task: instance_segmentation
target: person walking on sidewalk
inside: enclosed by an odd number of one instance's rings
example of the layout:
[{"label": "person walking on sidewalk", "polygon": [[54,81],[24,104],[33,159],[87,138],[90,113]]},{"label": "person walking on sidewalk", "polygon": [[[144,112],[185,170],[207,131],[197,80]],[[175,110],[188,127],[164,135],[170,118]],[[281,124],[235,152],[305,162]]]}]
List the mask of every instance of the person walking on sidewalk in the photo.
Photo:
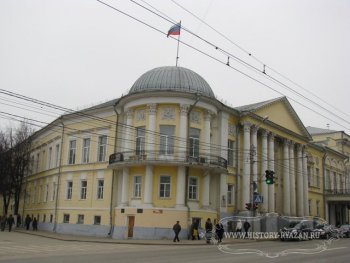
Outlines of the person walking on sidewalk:
[{"label": "person walking on sidewalk", "polygon": [[236,228],[236,232],[242,232],[242,222],[240,218],[237,222]]},{"label": "person walking on sidewalk", "polygon": [[7,220],[7,223],[9,227],[9,231],[10,233],[12,229],[12,225],[14,224],[14,219],[12,215],[11,213]]},{"label": "person walking on sidewalk", "polygon": [[179,242],[180,241],[178,236],[181,230],[181,227],[178,220],[175,225],[174,223],[173,230],[175,234],[175,238],[174,236],[173,242],[177,242],[175,241]]},{"label": "person walking on sidewalk", "polygon": [[206,243],[209,244],[211,240],[213,225],[210,218],[208,218],[205,224],[206,236]]},{"label": "person walking on sidewalk", "polygon": [[246,219],[243,226],[245,231],[245,238],[248,238],[248,232],[251,225],[250,224],[247,220],[248,219]]},{"label": "person walking on sidewalk", "polygon": [[223,238],[224,233],[224,229],[223,225],[219,220],[215,226],[216,229],[215,229],[217,240],[218,238],[218,243],[221,243]]},{"label": "person walking on sidewalk", "polygon": [[37,227],[38,222],[37,221],[36,217],[35,216],[32,223],[33,231],[37,231],[38,230]]},{"label": "person walking on sidewalk", "polygon": [[29,215],[27,214],[26,218],[25,219],[26,230],[29,230],[30,224],[32,220],[31,219]]}]

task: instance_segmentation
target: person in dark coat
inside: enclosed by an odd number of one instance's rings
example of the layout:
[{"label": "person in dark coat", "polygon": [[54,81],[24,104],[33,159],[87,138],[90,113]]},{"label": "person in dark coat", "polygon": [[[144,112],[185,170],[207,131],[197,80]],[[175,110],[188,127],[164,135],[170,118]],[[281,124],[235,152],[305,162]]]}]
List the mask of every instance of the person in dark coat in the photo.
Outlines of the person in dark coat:
[{"label": "person in dark coat", "polygon": [[192,240],[195,240],[197,237],[198,241],[200,239],[199,234],[199,224],[198,220],[195,220],[192,227]]},{"label": "person in dark coat", "polygon": [[31,219],[29,215],[27,214],[26,218],[25,219],[26,230],[29,230],[30,224],[32,220]]},{"label": "person in dark coat", "polygon": [[33,230],[36,231],[37,231],[37,225],[38,223],[36,217],[34,217],[32,224]]},{"label": "person in dark coat", "polygon": [[12,229],[12,225],[14,224],[14,219],[12,215],[11,213],[7,220],[7,223],[9,227],[9,231],[10,233]]},{"label": "person in dark coat", "polygon": [[216,227],[215,232],[216,230],[216,234],[218,241],[218,243],[221,243],[223,238],[224,230],[224,228],[221,222],[218,222],[215,227]]},{"label": "person in dark coat", "polygon": [[5,230],[7,219],[6,215],[3,215],[1,218],[0,222],[1,230],[1,231],[5,231]]},{"label": "person in dark coat", "polygon": [[251,225],[250,224],[246,219],[243,225],[243,227],[245,231],[245,238],[248,238],[248,232]]},{"label": "person in dark coat", "polygon": [[205,224],[206,236],[206,241],[209,245],[210,242],[212,233],[213,225],[210,219],[211,218],[208,218]]},{"label": "person in dark coat", "polygon": [[19,227],[22,225],[22,219],[19,213],[17,216],[17,219],[16,226]]},{"label": "person in dark coat", "polygon": [[174,223],[173,230],[175,234],[175,238],[174,236],[173,242],[177,242],[175,241],[179,242],[180,241],[178,236],[181,230],[181,227],[178,220],[175,225]]}]

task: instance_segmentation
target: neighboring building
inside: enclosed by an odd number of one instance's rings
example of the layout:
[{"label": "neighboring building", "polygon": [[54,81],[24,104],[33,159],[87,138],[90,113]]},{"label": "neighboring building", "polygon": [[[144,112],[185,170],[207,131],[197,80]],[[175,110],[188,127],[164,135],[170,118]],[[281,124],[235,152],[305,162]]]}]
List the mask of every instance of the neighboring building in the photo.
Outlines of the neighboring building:
[{"label": "neighboring building", "polygon": [[349,222],[350,214],[350,165],[349,161],[350,155],[350,136],[342,131],[337,131],[312,127],[306,127],[312,136],[314,143],[322,147],[324,151],[324,156],[323,161],[324,169],[325,186],[324,191],[326,208],[326,220],[333,224],[337,225],[347,223]]},{"label": "neighboring building", "polygon": [[[179,67],[161,67],[146,72],[134,84],[126,96],[85,110],[64,115],[34,134],[31,173],[27,176],[21,209],[23,216],[28,214],[38,219],[40,228],[65,233],[106,236],[110,235],[115,238],[169,238],[173,235],[172,226],[178,219],[183,228],[182,235],[187,236],[186,231],[193,220],[199,220],[202,227],[207,218],[215,219],[239,213],[246,214],[245,204],[252,202],[253,181],[257,184],[257,190],[264,199],[258,209],[260,213],[276,213],[287,216],[302,216],[325,217],[327,213],[324,196],[324,171],[333,171],[333,163],[327,164],[327,157],[337,159],[337,170],[344,160],[343,155],[310,143],[312,138],[285,97],[236,108],[231,108],[217,100],[211,88],[203,78],[191,70]],[[277,183],[268,186],[265,181],[265,170],[274,170]]]}]

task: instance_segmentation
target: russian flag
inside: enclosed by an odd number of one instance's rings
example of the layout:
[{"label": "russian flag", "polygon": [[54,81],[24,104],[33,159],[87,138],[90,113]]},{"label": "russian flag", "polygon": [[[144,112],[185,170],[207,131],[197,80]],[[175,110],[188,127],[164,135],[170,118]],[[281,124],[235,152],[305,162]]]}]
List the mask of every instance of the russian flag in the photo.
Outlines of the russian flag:
[{"label": "russian flag", "polygon": [[167,37],[169,37],[169,35],[180,35],[181,26],[181,22],[179,23],[174,25],[170,28],[168,32]]}]

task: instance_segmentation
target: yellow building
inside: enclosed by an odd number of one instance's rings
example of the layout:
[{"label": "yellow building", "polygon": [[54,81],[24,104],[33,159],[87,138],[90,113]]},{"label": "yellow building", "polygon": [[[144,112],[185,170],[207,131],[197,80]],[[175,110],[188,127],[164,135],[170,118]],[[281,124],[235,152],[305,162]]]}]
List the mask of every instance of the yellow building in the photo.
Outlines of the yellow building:
[{"label": "yellow building", "polygon": [[[172,225],[179,220],[183,230],[180,234],[185,237],[192,222],[197,220],[202,228],[207,217],[213,220],[238,214],[247,215],[246,204],[259,200],[257,213],[270,215],[325,217],[324,180],[324,147],[311,144],[311,137],[288,101],[285,97],[235,108],[228,107],[217,100],[211,88],[203,78],[191,70],[179,67],[161,67],[146,72],[134,84],[127,95],[79,112],[74,112],[62,116],[43,129],[35,133],[30,174],[26,179],[22,205],[22,214],[38,218],[39,228],[65,233],[105,236],[109,235],[115,238],[172,238]],[[276,183],[267,185],[265,176],[265,170],[274,171]],[[344,162],[343,156],[332,153],[339,162]]]}]

